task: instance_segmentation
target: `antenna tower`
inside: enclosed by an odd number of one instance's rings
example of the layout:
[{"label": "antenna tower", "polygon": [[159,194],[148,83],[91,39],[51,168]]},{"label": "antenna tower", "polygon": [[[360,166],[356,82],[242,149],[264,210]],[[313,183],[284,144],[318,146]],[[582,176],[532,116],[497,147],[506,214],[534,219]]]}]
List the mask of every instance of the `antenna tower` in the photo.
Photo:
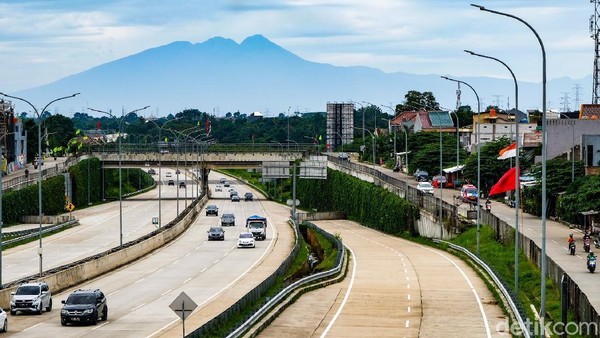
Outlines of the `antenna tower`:
[{"label": "antenna tower", "polygon": [[598,104],[599,93],[600,61],[600,50],[599,46],[600,28],[599,26],[600,16],[599,8],[600,4],[600,0],[590,0],[590,2],[594,4],[594,14],[590,18],[590,30],[591,38],[594,39],[594,45],[595,49],[594,60],[593,83],[592,98],[592,104]]},{"label": "antenna tower", "polygon": [[575,84],[575,85],[573,88],[575,92],[575,104],[576,110],[579,110],[580,108],[580,101],[581,103],[580,97],[580,93],[581,87],[579,84]]}]

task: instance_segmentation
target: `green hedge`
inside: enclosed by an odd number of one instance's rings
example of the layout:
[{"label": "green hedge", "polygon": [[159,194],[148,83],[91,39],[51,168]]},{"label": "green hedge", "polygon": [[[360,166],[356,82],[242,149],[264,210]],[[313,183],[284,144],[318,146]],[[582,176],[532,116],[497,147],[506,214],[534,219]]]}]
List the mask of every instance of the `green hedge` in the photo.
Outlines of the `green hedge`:
[{"label": "green hedge", "polygon": [[[31,215],[38,215],[38,185],[34,184],[21,189],[2,194],[2,212],[3,222],[9,224],[20,223],[20,216]],[[64,201],[65,189],[64,176],[60,175],[42,181],[42,213],[46,215],[55,215],[64,212],[65,200]]]},{"label": "green hedge", "polygon": [[391,234],[399,234],[407,231],[411,231],[419,218],[419,208],[409,203],[397,195],[383,188],[334,170],[328,169],[327,173],[328,177],[326,180],[312,179],[297,179],[297,197],[301,202],[302,209],[316,209],[320,211],[341,211],[346,213],[348,218],[374,229]]},{"label": "green hedge", "polygon": [[[95,203],[101,201],[102,189],[102,180],[100,160],[97,158],[92,158],[83,160],[69,168],[72,184],[72,203],[76,206],[85,206],[89,203]],[[90,191],[88,200],[88,179]],[[88,163],[89,165],[89,176],[88,173]]]}]

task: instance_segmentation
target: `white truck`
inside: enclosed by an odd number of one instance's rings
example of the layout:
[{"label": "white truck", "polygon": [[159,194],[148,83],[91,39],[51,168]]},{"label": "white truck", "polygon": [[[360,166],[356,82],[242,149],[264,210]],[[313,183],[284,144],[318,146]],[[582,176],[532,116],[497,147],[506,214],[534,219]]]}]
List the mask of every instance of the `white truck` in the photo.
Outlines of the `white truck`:
[{"label": "white truck", "polygon": [[251,234],[252,233],[253,237],[258,240],[266,240],[267,223],[267,219],[264,217],[256,215],[248,217],[246,222],[246,226]]}]

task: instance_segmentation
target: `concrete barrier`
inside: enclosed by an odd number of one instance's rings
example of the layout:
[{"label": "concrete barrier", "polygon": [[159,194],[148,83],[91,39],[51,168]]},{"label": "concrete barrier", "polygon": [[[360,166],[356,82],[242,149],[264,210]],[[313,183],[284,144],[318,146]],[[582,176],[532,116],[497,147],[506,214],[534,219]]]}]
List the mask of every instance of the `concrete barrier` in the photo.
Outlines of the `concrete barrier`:
[{"label": "concrete barrier", "polygon": [[[52,215],[48,216],[44,215],[42,217],[42,224],[56,224],[65,223],[69,221],[70,220],[69,215]],[[38,224],[39,222],[39,216],[37,215],[29,215],[25,216],[21,216],[20,221],[24,224]]]},{"label": "concrete barrier", "polygon": [[[176,238],[186,230],[193,222],[208,200],[206,196],[189,206],[186,214],[178,221],[174,219],[175,224],[171,226],[169,224],[140,241],[135,241],[124,244],[123,248],[115,248],[74,263],[50,270],[41,278],[31,278],[30,281],[45,281],[49,286],[53,294],[79,284],[125,265],[146,255],[157,249]],[[0,307],[5,308],[9,308],[9,304],[12,297],[10,293],[15,291],[18,285],[13,285],[0,291]]]}]

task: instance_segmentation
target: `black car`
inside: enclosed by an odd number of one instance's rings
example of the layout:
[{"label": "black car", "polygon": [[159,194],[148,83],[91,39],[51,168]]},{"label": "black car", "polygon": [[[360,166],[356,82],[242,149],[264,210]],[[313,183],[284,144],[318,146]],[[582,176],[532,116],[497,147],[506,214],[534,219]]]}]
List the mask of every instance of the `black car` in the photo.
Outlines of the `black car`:
[{"label": "black car", "polygon": [[417,169],[413,175],[414,176],[416,181],[422,182],[427,180],[429,176],[427,172],[423,170]]},{"label": "black car", "polygon": [[148,174],[153,175],[157,174],[156,173],[156,172],[155,170],[151,168],[151,169],[148,170]]},{"label": "black car", "polygon": [[238,195],[236,194],[237,195],[233,195],[229,198],[231,198],[231,202],[240,202],[240,199]]},{"label": "black car", "polygon": [[98,320],[106,321],[108,317],[108,309],[106,297],[99,289],[93,290],[83,290],[79,289],[70,294],[68,298],[62,301],[64,305],[61,311],[61,325],[65,326],[70,323],[86,323],[97,324]]},{"label": "black car", "polygon": [[181,181],[179,184],[179,188],[185,188],[186,186],[186,185],[185,181]]},{"label": "black car", "polygon": [[219,240],[223,241],[224,239],[224,231],[222,227],[212,227],[207,231],[208,235],[208,241],[215,240]]},{"label": "black car", "polygon": [[218,207],[215,205],[208,205],[206,208],[206,216],[211,215],[219,216],[218,215]]},{"label": "black car", "polygon": [[252,201],[253,199],[253,194],[251,192],[247,192],[244,194],[245,200],[246,201]]},{"label": "black car", "polygon": [[174,186],[175,184],[174,180],[169,180],[168,182],[168,186]]},{"label": "black car", "polygon": [[235,226],[235,217],[233,213],[225,213],[221,218],[221,226]]}]

